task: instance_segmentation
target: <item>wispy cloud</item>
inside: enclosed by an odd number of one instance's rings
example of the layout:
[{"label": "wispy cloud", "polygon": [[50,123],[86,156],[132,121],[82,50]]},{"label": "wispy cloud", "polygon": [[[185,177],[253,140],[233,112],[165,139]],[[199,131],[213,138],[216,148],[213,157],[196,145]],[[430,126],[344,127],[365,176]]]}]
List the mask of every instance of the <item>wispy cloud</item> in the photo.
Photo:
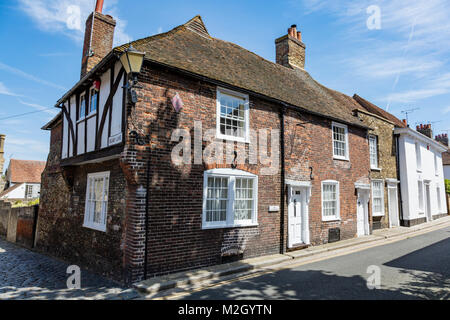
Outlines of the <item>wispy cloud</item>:
[{"label": "wispy cloud", "polygon": [[[310,14],[320,11],[335,16],[335,23],[339,24],[346,31],[341,37],[347,37],[352,44],[352,53],[344,59],[343,63],[360,76],[364,78],[386,81],[392,81],[392,90],[379,98],[387,102],[388,108],[391,102],[414,102],[444,94],[449,93],[449,84],[446,80],[447,76],[444,71],[448,65],[450,53],[450,2],[446,0],[395,0],[367,0],[355,1],[347,0],[337,1],[315,0],[305,0],[300,3],[306,13]],[[369,30],[366,23],[369,16],[366,10],[370,5],[377,5],[381,10],[382,30]],[[444,80],[439,83],[436,79]],[[408,86],[408,90],[403,89]]]},{"label": "wispy cloud", "polygon": [[1,82],[0,83],[0,95],[4,95],[17,97],[20,96],[16,94],[11,91]]},{"label": "wispy cloud", "polygon": [[442,112],[443,114],[447,114],[450,113],[450,106],[449,106],[445,108],[444,108]]},{"label": "wispy cloud", "polygon": [[[95,1],[91,0],[19,0],[20,9],[33,19],[33,20],[41,30],[48,32],[63,34],[73,39],[81,45],[84,34],[84,23],[95,7]],[[111,14],[115,19],[117,23],[115,31],[115,44],[122,44],[130,41],[131,37],[125,32],[127,21],[121,19],[117,9],[117,4],[118,0],[112,0],[105,3],[104,10],[104,14]]]},{"label": "wispy cloud", "polygon": [[58,89],[62,90],[66,90],[67,89],[59,85],[43,79],[37,77],[18,69],[0,62],[0,69],[13,74],[29,80],[44,85]]},{"label": "wispy cloud", "polygon": [[31,107],[37,110],[39,110],[47,113],[52,115],[56,115],[57,111],[56,110],[48,109],[52,107],[46,106],[44,106],[37,104],[26,102],[21,99],[18,99],[19,102],[23,105]]}]

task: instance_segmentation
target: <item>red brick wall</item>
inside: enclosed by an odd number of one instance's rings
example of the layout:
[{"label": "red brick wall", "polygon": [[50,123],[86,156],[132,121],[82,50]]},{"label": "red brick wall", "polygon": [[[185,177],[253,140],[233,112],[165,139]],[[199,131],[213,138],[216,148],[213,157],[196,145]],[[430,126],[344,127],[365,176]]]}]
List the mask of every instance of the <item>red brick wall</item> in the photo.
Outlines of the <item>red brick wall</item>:
[{"label": "red brick wall", "polygon": [[[203,172],[215,166],[197,165],[183,165],[178,167],[171,163],[171,152],[177,142],[170,142],[172,131],[177,128],[186,128],[193,134],[194,120],[202,121],[204,130],[216,127],[216,86],[161,69],[145,67],[141,79],[143,89],[139,90],[140,100],[128,120],[130,130],[138,130],[142,135],[151,134],[153,151],[148,146],[130,146],[122,159],[127,178],[138,188],[145,188],[146,162],[151,152],[150,179],[151,183],[149,215],[148,270],[149,276],[220,263],[228,248],[240,248],[244,258],[267,254],[280,253],[280,213],[268,213],[269,205],[280,205],[280,171],[275,176],[260,176],[261,165],[246,165],[244,169],[259,175],[258,213],[259,227],[253,228],[202,230]],[[294,112],[288,112],[286,119],[286,153],[291,153],[287,159],[287,179],[309,180],[311,165],[314,169],[313,193],[310,206],[310,223],[312,244],[328,242],[328,228],[340,227],[342,239],[354,237],[356,233],[356,207],[355,182],[368,175],[368,147],[365,130],[349,128],[350,162],[332,160],[331,121],[303,114],[301,120]],[[340,181],[341,209],[341,222],[322,223],[321,212],[321,181],[330,179]],[[280,129],[279,106],[250,95],[250,120],[252,129]],[[180,113],[175,113],[170,100],[177,92],[185,105]],[[129,241],[143,246],[144,232],[137,232]],[[140,254],[131,254],[137,268],[145,252],[139,250]],[[134,217],[138,219],[145,216],[145,207],[142,202]],[[295,127],[297,144],[290,145]],[[303,128],[294,125],[305,121],[312,121]],[[285,229],[287,229],[287,206],[285,216]],[[285,230],[285,244],[288,235]],[[230,167],[228,164],[217,167]]]}]

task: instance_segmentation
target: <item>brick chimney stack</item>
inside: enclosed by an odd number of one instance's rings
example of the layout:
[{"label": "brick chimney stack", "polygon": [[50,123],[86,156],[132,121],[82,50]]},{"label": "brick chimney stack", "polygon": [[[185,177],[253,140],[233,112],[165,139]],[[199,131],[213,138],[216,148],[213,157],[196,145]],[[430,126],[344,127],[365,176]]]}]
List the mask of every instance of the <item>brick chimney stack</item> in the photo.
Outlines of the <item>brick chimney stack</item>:
[{"label": "brick chimney stack", "polygon": [[114,30],[116,25],[116,21],[111,16],[102,14],[104,0],[97,0],[95,11],[87,18],[86,25],[82,58],[81,79],[112,50],[113,46]]},{"label": "brick chimney stack", "polygon": [[448,147],[449,145],[449,141],[448,134],[441,134],[437,136],[436,135],[435,140],[443,144]]},{"label": "brick chimney stack", "polygon": [[416,130],[420,133],[432,139],[433,139],[433,134],[431,126],[431,124],[423,125],[422,123],[421,125],[417,125]]},{"label": "brick chimney stack", "polygon": [[288,30],[288,34],[282,37],[275,40],[276,48],[276,63],[284,66],[290,68],[296,68],[305,69],[305,55],[306,47],[302,40],[302,35],[300,31],[297,31],[297,25],[292,25]]}]

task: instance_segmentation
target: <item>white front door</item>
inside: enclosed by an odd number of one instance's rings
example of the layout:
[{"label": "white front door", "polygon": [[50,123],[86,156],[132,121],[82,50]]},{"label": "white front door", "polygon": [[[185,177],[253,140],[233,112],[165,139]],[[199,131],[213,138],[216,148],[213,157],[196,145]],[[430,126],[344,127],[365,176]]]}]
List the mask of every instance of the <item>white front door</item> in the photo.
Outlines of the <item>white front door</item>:
[{"label": "white front door", "polygon": [[303,227],[302,223],[303,209],[303,191],[294,189],[289,205],[288,214],[289,212],[289,235],[288,233],[289,241],[289,248],[297,245],[303,244],[302,233]]},{"label": "white front door", "polygon": [[388,187],[389,207],[389,213],[390,227],[398,227],[400,226],[400,222],[398,206],[398,192],[397,187]]},{"label": "white front door", "polygon": [[369,196],[370,195],[369,190],[361,189],[358,190],[357,209],[357,235],[358,237],[362,236],[369,235],[370,232],[369,227],[368,206]]}]

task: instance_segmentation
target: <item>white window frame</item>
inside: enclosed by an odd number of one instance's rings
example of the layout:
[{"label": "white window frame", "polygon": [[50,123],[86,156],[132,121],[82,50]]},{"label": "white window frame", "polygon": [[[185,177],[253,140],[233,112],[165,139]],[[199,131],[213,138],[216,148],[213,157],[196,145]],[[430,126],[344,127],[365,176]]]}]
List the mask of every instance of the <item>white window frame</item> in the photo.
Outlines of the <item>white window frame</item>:
[{"label": "white window frame", "polygon": [[[95,230],[97,231],[106,232],[107,218],[108,208],[109,196],[110,170],[105,172],[91,173],[87,175],[86,191],[85,206],[84,220],[83,227]],[[89,213],[88,207],[89,203],[88,199],[89,195],[90,183],[92,178],[101,178],[105,179],[108,178],[108,185],[106,186],[104,182],[103,195],[104,195],[106,190],[108,193],[108,199],[104,211],[102,209],[102,218],[101,220],[105,222],[104,224],[100,223],[95,223]]]},{"label": "white window frame", "polygon": [[[332,122],[332,128],[331,132],[332,138],[332,142],[333,158],[339,160],[344,160],[349,161],[349,149],[348,130],[348,126],[340,123]],[[337,155],[335,154],[335,150],[334,141],[335,143],[334,134],[334,129],[335,127],[342,128],[345,130],[345,155],[343,156]],[[343,141],[338,141],[341,142]]]},{"label": "white window frame", "polygon": [[[217,229],[224,228],[247,227],[258,226],[258,176],[241,170],[227,169],[213,169],[204,172],[204,186],[203,199],[202,222],[202,229]],[[220,222],[206,222],[206,205],[208,185],[208,179],[209,177],[229,178],[228,187],[228,200],[226,217],[226,221]],[[235,215],[234,211],[235,197],[235,184],[236,178],[247,178],[253,179],[254,209],[253,210],[252,219],[247,221],[240,221],[234,220]]]},{"label": "white window frame", "polygon": [[437,185],[436,188],[437,204],[438,210],[438,214],[442,213],[442,202],[441,193],[441,189],[439,185]]},{"label": "white window frame", "polygon": [[[26,184],[25,187],[25,198],[28,199],[32,199],[33,197],[34,186],[30,184]],[[30,193],[30,197],[29,195]]]},{"label": "white window frame", "polygon": [[[375,179],[371,181],[372,199],[372,216],[375,217],[381,217],[385,216],[385,191],[384,180],[379,179]],[[375,212],[375,203],[374,198],[375,200],[374,191],[375,191],[374,184],[376,183],[380,183],[381,185],[381,205],[382,211],[380,212]]]},{"label": "white window frame", "polygon": [[[321,203],[322,211],[321,209],[322,215],[322,221],[328,222],[335,221],[339,221],[341,220],[340,213],[340,184],[338,181],[332,180],[326,180],[321,182]],[[324,213],[324,185],[335,185],[336,187],[336,215],[334,216],[325,216]]]},{"label": "white window frame", "polygon": [[[219,87],[217,88],[216,107],[216,135],[217,139],[240,142],[243,143],[250,143],[250,132],[249,95],[223,88]],[[221,106],[220,102],[223,95],[232,96],[242,99],[244,99],[244,122],[245,120],[244,127],[244,137],[238,137],[222,134],[220,128],[221,110]]]},{"label": "white window frame", "polygon": [[421,146],[419,142],[416,142],[415,144],[416,160],[416,164],[417,170],[418,172],[422,172],[422,161]]},{"label": "white window frame", "polygon": [[[369,149],[370,163],[371,169],[376,170],[380,170],[379,165],[379,159],[378,140],[378,136],[374,135],[369,135]],[[372,164],[372,151],[371,144],[372,142],[375,143],[375,149],[376,155],[375,153],[376,160],[376,164]]]},{"label": "white window frame", "polygon": [[439,172],[438,157],[436,153],[434,153],[434,158],[435,172],[435,176],[439,177],[437,176],[439,176]]},{"label": "white window frame", "polygon": [[[425,214],[425,186],[423,181],[422,180],[418,180],[417,182],[418,192],[418,207],[417,205],[419,215],[421,215]],[[420,184],[420,188],[419,186]]]},{"label": "white window frame", "polygon": [[[99,103],[100,99],[99,94],[100,96],[100,90],[96,89],[95,86],[92,86],[89,91],[89,102],[87,106],[88,110],[88,117],[97,113],[99,109]],[[97,95],[96,108],[94,111],[91,111],[92,99],[93,95],[92,94],[93,91],[95,91]]]},{"label": "white window frame", "polygon": [[85,107],[84,114],[79,114],[79,119],[78,119],[79,121],[85,119],[86,117],[87,104],[89,103],[86,98],[86,94],[84,93],[82,94],[80,94],[80,102],[79,100],[80,106],[80,110],[77,111],[81,112],[81,103],[84,99],[85,104],[84,109]]}]

